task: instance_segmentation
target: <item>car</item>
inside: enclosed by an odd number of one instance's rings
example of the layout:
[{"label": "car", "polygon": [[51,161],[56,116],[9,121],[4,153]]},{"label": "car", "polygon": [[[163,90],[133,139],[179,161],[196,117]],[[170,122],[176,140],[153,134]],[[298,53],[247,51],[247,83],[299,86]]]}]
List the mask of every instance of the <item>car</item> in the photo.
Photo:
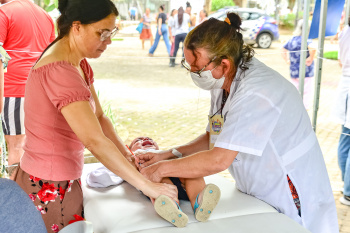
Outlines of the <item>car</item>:
[{"label": "car", "polygon": [[214,18],[224,21],[228,12],[235,12],[241,17],[242,21],[242,26],[241,24],[243,38],[246,44],[251,45],[257,44],[259,48],[263,48],[266,49],[270,47],[273,41],[279,39],[279,34],[278,27],[277,23],[275,19],[269,16],[262,10],[257,9],[253,8],[228,8],[230,9],[225,8],[224,10],[219,10],[215,13],[208,16],[208,18]]}]

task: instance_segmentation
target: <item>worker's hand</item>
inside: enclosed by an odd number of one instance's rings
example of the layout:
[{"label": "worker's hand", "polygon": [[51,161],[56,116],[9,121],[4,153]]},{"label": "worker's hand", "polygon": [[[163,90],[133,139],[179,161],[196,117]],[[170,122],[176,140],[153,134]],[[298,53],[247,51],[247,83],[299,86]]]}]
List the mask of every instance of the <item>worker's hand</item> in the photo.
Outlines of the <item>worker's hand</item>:
[{"label": "worker's hand", "polygon": [[155,182],[160,183],[163,178],[161,174],[159,169],[163,162],[163,161],[156,163],[146,167],[141,167],[140,169],[140,173],[147,179],[153,182]]},{"label": "worker's hand", "polygon": [[310,56],[309,58],[308,58],[305,60],[306,66],[310,66],[312,64],[313,60]]},{"label": "worker's hand", "polygon": [[174,43],[174,37],[171,36],[170,39],[171,43]]},{"label": "worker's hand", "polygon": [[139,168],[146,167],[153,164],[163,160],[166,160],[172,157],[173,157],[173,155],[167,151],[162,151],[158,152],[138,152],[134,155],[137,156],[139,159],[139,164],[136,164]]}]

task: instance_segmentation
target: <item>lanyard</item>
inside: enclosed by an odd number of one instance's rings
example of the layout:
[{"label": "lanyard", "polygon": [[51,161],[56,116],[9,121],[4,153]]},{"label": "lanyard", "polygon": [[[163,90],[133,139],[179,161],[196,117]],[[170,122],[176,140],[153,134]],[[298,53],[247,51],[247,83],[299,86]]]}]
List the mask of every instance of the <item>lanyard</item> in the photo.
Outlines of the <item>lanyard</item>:
[{"label": "lanyard", "polygon": [[222,111],[228,98],[229,94],[230,93],[226,92],[223,88],[223,93],[222,97],[221,108],[210,117],[210,119],[214,116],[220,111],[221,116],[222,118]]}]

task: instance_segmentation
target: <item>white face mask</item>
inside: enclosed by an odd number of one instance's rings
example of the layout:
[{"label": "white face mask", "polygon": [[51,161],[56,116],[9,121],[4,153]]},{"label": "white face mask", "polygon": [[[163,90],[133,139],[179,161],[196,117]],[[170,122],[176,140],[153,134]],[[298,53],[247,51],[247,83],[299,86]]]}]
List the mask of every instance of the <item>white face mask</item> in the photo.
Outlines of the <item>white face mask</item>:
[{"label": "white face mask", "polygon": [[[191,72],[191,77],[195,85],[205,90],[220,89],[221,89],[224,83],[225,79],[224,75],[223,77],[219,79],[215,79],[212,75],[212,70],[208,70],[200,73],[200,77],[198,74]],[[213,69],[214,70],[216,67]]]}]

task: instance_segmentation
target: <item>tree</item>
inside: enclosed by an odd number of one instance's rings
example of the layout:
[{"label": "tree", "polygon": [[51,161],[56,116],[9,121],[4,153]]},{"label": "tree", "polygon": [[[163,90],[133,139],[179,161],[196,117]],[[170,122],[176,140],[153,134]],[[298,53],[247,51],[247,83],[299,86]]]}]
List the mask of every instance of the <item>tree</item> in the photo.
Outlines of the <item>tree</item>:
[{"label": "tree", "polygon": [[293,10],[294,6],[296,2],[296,0],[288,0],[288,8],[291,10]]},{"label": "tree", "polygon": [[211,10],[214,11],[215,11],[222,8],[229,6],[233,6],[235,5],[233,1],[234,0],[212,0],[212,5]]},{"label": "tree", "polygon": [[45,11],[49,12],[55,9],[56,8],[58,8],[58,0],[34,0],[34,1],[38,6],[42,7]]}]

